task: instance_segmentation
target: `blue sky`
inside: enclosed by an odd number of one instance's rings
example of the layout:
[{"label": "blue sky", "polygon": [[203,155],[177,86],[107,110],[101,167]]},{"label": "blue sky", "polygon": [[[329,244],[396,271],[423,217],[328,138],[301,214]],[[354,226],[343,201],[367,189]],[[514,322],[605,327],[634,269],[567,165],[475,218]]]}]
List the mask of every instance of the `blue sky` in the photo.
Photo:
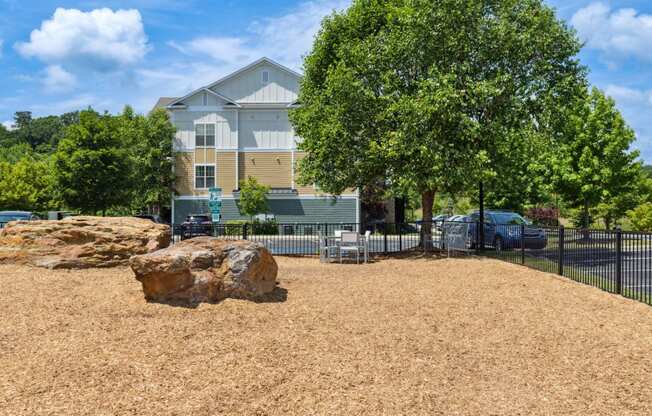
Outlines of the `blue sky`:
[{"label": "blue sky", "polygon": [[[119,111],[126,103],[143,112],[149,110],[159,96],[177,96],[208,83],[262,56],[267,56],[300,71],[302,55],[308,51],[321,18],[332,10],[345,8],[350,0],[224,0],[220,1],[176,0],[116,0],[58,1],[0,0],[0,122],[10,125],[14,111],[30,110],[36,115],[58,114],[90,105],[99,110]],[[652,105],[652,3],[648,0],[547,0],[569,24],[575,28],[586,45],[581,54],[581,61],[590,68],[590,81],[613,97],[638,137],[636,145],[645,160],[652,163],[652,125],[648,122]]]}]

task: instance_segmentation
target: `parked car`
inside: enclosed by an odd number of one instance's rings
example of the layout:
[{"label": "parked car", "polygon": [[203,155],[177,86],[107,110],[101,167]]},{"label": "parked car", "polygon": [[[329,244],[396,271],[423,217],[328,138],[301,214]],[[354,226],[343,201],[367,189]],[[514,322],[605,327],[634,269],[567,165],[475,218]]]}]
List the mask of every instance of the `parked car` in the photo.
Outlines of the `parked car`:
[{"label": "parked car", "polygon": [[31,212],[25,211],[0,211],[0,228],[3,228],[8,222],[13,221],[21,220],[25,221],[29,221],[40,220],[38,216]]},{"label": "parked car", "polygon": [[48,215],[48,220],[57,221],[57,220],[61,220],[65,218],[77,215],[76,213],[67,211],[49,211],[47,215]]},{"label": "parked car", "polygon": [[210,214],[192,214],[187,216],[185,221],[181,225],[182,238],[186,238],[203,235],[211,235],[213,230],[213,225],[212,218]]},{"label": "parked car", "polygon": [[473,221],[469,216],[465,215],[453,215],[445,220],[445,222],[464,222],[469,223]]},{"label": "parked car", "polygon": [[[544,249],[547,245],[547,236],[544,229],[534,226],[526,219],[517,213],[509,211],[498,211],[491,210],[485,211],[484,232],[485,245],[494,247],[498,252],[507,249],[521,248],[521,241],[526,249]],[[479,237],[476,229],[480,219],[479,211],[472,213],[470,217],[471,225],[469,228],[469,232],[473,246],[477,246],[476,241]],[[522,225],[524,232],[523,238],[521,238]]]}]

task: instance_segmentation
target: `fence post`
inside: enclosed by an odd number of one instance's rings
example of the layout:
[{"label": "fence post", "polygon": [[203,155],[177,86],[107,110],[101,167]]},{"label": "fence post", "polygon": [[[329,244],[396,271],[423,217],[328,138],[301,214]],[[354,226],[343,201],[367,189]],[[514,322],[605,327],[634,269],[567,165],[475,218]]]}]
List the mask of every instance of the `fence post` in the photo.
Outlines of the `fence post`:
[{"label": "fence post", "polygon": [[525,263],[525,226],[526,225],[522,224],[520,225],[521,231],[521,235],[520,233],[521,239],[521,264],[524,265]]},{"label": "fence post", "polygon": [[247,240],[248,238],[248,223],[244,223],[243,226],[243,233],[242,231],[243,240]]},{"label": "fence post", "polygon": [[564,271],[564,257],[565,235],[565,229],[562,224],[558,229],[558,242],[559,252],[558,267],[559,265],[558,274],[563,277]]},{"label": "fence post", "polygon": [[386,223],[384,223],[384,246],[384,254],[387,255],[388,253],[388,224]]},{"label": "fence post", "polygon": [[399,241],[399,252],[402,252],[402,235],[401,224],[398,224]]},{"label": "fence post", "polygon": [[617,227],[616,230],[616,293],[622,295],[622,231],[620,227]]}]

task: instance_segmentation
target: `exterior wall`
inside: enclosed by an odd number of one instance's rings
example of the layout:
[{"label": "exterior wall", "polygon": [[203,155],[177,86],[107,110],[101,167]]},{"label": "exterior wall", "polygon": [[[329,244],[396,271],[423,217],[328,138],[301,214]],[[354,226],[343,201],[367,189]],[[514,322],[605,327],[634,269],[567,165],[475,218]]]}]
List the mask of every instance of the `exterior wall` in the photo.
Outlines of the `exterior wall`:
[{"label": "exterior wall", "polygon": [[216,125],[216,135],[215,140],[217,149],[237,149],[238,135],[236,120],[237,120],[236,112],[231,110],[221,111],[196,111],[174,110],[173,117],[174,124],[177,129],[175,137],[174,149],[177,151],[185,151],[195,149],[195,123],[212,123]]},{"label": "exterior wall", "polygon": [[238,188],[238,180],[236,176],[236,152],[218,152],[216,156],[216,176],[217,174],[216,182],[218,187],[222,188],[224,197],[232,195],[232,191]]},{"label": "exterior wall", "polygon": [[216,157],[216,153],[215,149],[209,148],[197,148],[194,152],[195,164],[215,164]]},{"label": "exterior wall", "polygon": [[[342,198],[334,199],[329,197],[313,198],[300,198],[294,197],[290,198],[269,199],[270,214],[273,214],[279,223],[356,223],[358,198]],[[181,224],[187,215],[192,214],[209,213],[208,203],[207,199],[179,199],[174,201],[175,206],[174,213],[174,224]],[[240,215],[236,200],[229,198],[222,201],[222,222],[249,219]]]},{"label": "exterior wall", "polygon": [[[263,63],[253,68],[226,82],[213,88],[217,92],[239,103],[294,103],[297,99],[297,92],[299,88],[297,77],[274,66]],[[269,71],[269,82],[263,85],[262,78],[262,70]]]},{"label": "exterior wall", "polygon": [[294,131],[289,121],[287,110],[241,110],[239,113],[239,122],[240,136],[239,145],[241,149],[259,148],[266,149],[289,149],[293,147],[294,143]]},{"label": "exterior wall", "polygon": [[232,195],[232,191],[237,188],[236,167],[236,152],[217,152],[213,149],[198,149],[193,152],[176,153],[175,158],[175,169],[176,183],[175,188],[179,196],[196,196],[207,195],[207,190],[196,190],[194,187],[194,168],[195,164],[216,164],[216,185],[222,188],[224,197]]},{"label": "exterior wall", "polygon": [[176,178],[175,185],[176,192],[181,195],[194,195],[194,171],[193,173],[194,165],[194,154],[186,152],[187,153],[177,153],[175,156],[175,174]]},{"label": "exterior wall", "polygon": [[[226,102],[213,94],[206,91],[201,91],[196,94],[184,100],[184,104],[191,106],[201,106],[205,105],[210,106],[223,106]],[[204,104],[204,99],[206,100],[206,104]]]},{"label": "exterior wall", "polygon": [[291,160],[292,156],[291,152],[239,152],[239,176],[242,181],[251,176],[257,178],[260,183],[275,188],[291,188],[292,164]]},{"label": "exterior wall", "polygon": [[[287,105],[296,102],[300,78],[267,62],[263,62],[213,87],[214,91],[242,105],[243,107],[225,106],[225,101],[208,92],[200,91],[182,101],[185,107],[170,109],[171,119],[177,129],[174,142],[176,183],[177,196],[174,201],[174,224],[180,224],[189,213],[208,213],[208,191],[194,189],[195,165],[200,164],[216,165],[216,186],[223,188],[223,205],[224,221],[241,219],[232,191],[238,188],[238,182],[250,176],[257,178],[261,183],[274,188],[295,188],[298,194],[292,195],[271,194],[268,199],[271,212],[279,222],[304,223],[327,222],[356,222],[359,209],[357,197],[353,189],[341,198],[334,199],[322,194],[312,186],[296,186],[293,162],[301,159],[305,154],[294,151],[301,138],[296,137],[288,117]],[[215,148],[195,148],[195,126],[198,122],[215,124]],[[264,83],[262,77],[262,70],[269,71],[269,81]]]}]

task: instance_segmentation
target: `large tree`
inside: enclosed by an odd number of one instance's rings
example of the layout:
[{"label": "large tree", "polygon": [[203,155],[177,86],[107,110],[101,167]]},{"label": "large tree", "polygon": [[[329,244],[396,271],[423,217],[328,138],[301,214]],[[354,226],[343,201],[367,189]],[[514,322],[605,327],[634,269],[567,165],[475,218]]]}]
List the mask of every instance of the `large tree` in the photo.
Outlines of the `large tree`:
[{"label": "large tree", "polygon": [[119,132],[122,141],[129,147],[133,170],[131,207],[138,210],[145,209],[150,212],[160,214],[162,207],[170,206],[175,177],[172,167],[173,163],[172,145],[174,138],[175,130],[165,110],[158,109],[145,116],[135,114],[131,107],[127,106],[118,118]]},{"label": "large tree", "polygon": [[607,97],[597,88],[593,88],[588,94],[576,100],[567,120],[566,142],[559,146],[554,167],[554,185],[570,206],[581,210],[580,225],[586,228],[590,226],[591,210],[597,208],[607,227],[611,226],[612,221],[624,216],[626,211],[635,207],[638,201],[637,196],[643,173],[641,164],[638,159],[639,153],[629,148],[636,138],[633,130],[628,126],[611,98]]},{"label": "large tree", "polygon": [[16,210],[43,211],[55,207],[54,189],[49,159],[36,159],[29,155],[24,155],[20,159],[12,162],[0,160],[0,210]]},{"label": "large tree", "polygon": [[131,185],[131,166],[128,148],[119,133],[117,118],[107,114],[101,115],[90,109],[81,112],[79,123],[68,126],[64,137],[60,142],[54,158],[54,172],[62,199],[68,207],[92,214],[103,212],[112,207],[129,205]]},{"label": "large tree", "polygon": [[583,79],[583,71],[575,57],[580,47],[574,33],[556,18],[553,10],[536,0],[355,0],[349,9],[326,18],[305,63],[298,108],[291,113],[291,119],[298,135],[303,138],[300,148],[309,154],[299,164],[301,183],[314,183],[327,192],[338,194],[350,187],[361,187],[381,179],[402,195],[411,190],[421,195],[426,234],[430,232],[433,200],[437,191],[457,193],[491,172],[501,161],[491,160],[490,149],[502,140],[523,137],[512,133],[524,128],[544,130],[551,122],[545,109],[560,105]]}]

